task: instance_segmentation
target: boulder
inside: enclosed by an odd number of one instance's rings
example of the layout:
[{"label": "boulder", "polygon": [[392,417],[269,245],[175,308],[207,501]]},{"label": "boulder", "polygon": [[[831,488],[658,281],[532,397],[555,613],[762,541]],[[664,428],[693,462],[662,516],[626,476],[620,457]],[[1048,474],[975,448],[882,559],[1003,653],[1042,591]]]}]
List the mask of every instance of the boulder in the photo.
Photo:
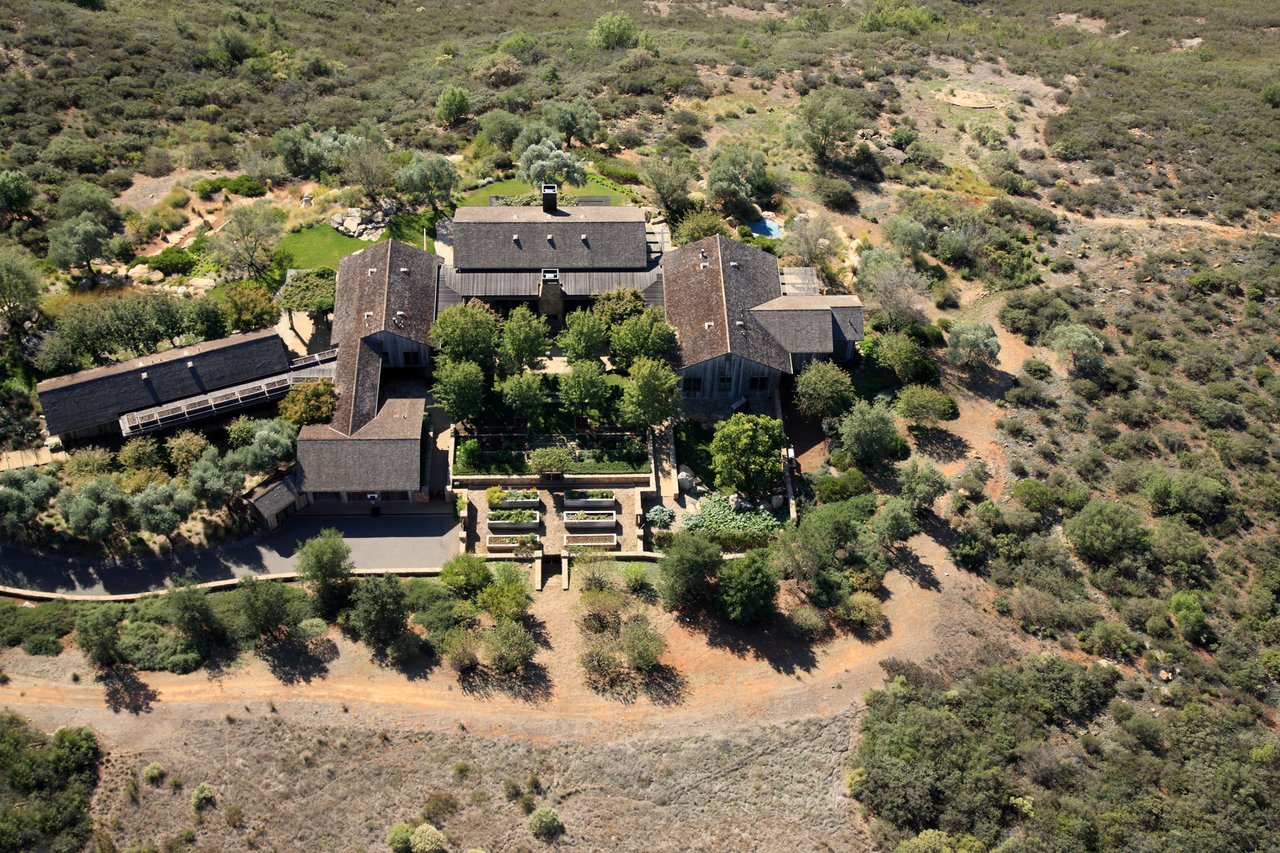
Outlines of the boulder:
[{"label": "boulder", "polygon": [[136,280],[145,278],[150,271],[149,267],[145,264],[137,264],[129,269],[127,273],[128,277]]},{"label": "boulder", "polygon": [[695,487],[695,480],[691,472],[687,472],[683,470],[678,473],[677,480],[679,490],[684,493],[692,493]]},{"label": "boulder", "polygon": [[153,283],[157,283],[161,281],[165,278],[165,274],[158,270],[150,272],[146,277],[146,280]]},{"label": "boulder", "polygon": [[770,502],[771,507],[776,510],[782,508],[786,501],[785,495],[778,494],[772,496]]},{"label": "boulder", "polygon": [[342,222],[340,230],[350,234],[355,234],[361,224],[360,218],[348,215]]}]

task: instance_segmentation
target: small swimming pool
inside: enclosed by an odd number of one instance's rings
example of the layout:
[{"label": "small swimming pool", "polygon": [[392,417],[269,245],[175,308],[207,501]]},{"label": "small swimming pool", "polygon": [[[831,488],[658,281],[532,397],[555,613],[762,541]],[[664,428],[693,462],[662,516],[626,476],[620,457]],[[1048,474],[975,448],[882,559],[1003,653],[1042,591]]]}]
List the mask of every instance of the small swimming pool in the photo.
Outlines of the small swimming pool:
[{"label": "small swimming pool", "polygon": [[782,228],[779,222],[769,219],[761,219],[752,222],[746,223],[754,234],[771,238],[778,239],[782,237]]}]

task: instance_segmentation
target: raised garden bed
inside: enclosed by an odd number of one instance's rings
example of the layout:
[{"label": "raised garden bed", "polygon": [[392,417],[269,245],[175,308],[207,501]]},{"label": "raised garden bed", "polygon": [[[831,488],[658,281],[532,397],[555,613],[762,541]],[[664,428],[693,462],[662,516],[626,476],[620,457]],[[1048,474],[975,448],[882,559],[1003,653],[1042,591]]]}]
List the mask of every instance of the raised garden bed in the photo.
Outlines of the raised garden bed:
[{"label": "raised garden bed", "polygon": [[576,434],[536,435],[499,434],[460,437],[456,445],[453,472],[454,476],[532,476],[538,474],[530,466],[528,456],[535,448],[562,447],[570,452],[572,460],[561,474],[573,476],[647,474],[652,466],[648,448],[640,437],[629,433],[580,433]]},{"label": "raised garden bed", "polygon": [[571,509],[612,509],[615,505],[615,496],[613,490],[605,489],[593,489],[583,490],[575,489],[566,491],[564,497],[564,507]]},{"label": "raised garden bed", "polygon": [[513,552],[519,550],[523,545],[536,550],[540,543],[539,539],[536,535],[528,534],[520,535],[496,534],[488,534],[486,538],[486,549],[491,552]]},{"label": "raised garden bed", "polygon": [[540,513],[533,509],[516,508],[518,509],[494,509],[489,512],[487,518],[489,529],[496,532],[531,530],[537,530],[541,520]]},{"label": "raised garden bed", "polygon": [[564,546],[567,551],[593,549],[614,550],[618,549],[618,539],[616,534],[564,534]]},{"label": "raised garden bed", "polygon": [[486,500],[491,508],[502,509],[527,508],[533,509],[541,507],[537,489],[524,489],[504,490],[498,487],[492,487],[486,491]]},{"label": "raised garden bed", "polygon": [[617,515],[615,511],[589,510],[575,510],[565,512],[562,517],[564,523],[567,528],[574,528],[600,530],[612,530],[617,524]]}]

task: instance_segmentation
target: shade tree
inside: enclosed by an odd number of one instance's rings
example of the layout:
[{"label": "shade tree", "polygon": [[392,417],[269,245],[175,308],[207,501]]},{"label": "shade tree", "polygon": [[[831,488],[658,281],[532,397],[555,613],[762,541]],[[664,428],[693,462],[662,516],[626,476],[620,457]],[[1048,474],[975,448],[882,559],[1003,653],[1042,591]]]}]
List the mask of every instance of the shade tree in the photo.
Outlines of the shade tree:
[{"label": "shade tree", "polygon": [[678,533],[664,550],[664,554],[658,565],[660,580],[659,587],[663,604],[668,610],[689,610],[707,603],[711,600],[713,579],[718,575],[724,560],[720,549],[708,539],[697,533]]},{"label": "shade tree", "polygon": [[666,322],[661,309],[647,308],[639,314],[629,317],[613,328],[610,339],[610,352],[615,365],[622,369],[627,369],[639,358],[662,359],[675,348],[677,339],[674,329]]},{"label": "shade tree", "polygon": [[497,352],[499,364],[504,372],[515,374],[525,369],[537,371],[545,365],[545,357],[552,344],[546,319],[536,314],[526,306],[521,305],[513,309],[501,327]]},{"label": "shade tree", "polygon": [[679,378],[664,361],[641,357],[632,363],[619,406],[619,415],[622,422],[633,426],[655,428],[667,422],[679,412],[681,399]]},{"label": "shade tree", "polygon": [[520,155],[518,173],[519,177],[536,187],[545,184],[584,186],[587,181],[587,175],[583,161],[577,157],[562,150],[552,141],[548,140],[531,144]]},{"label": "shade tree", "polygon": [[794,395],[794,403],[798,411],[806,416],[816,418],[836,417],[845,413],[853,404],[855,396],[852,378],[847,371],[830,361],[813,361],[806,365],[796,377]]},{"label": "shade tree", "polygon": [[766,495],[782,481],[782,462],[780,452],[785,443],[781,420],[772,417],[738,412],[717,424],[710,446],[717,488],[755,496]]},{"label": "shade tree", "polygon": [[432,395],[436,404],[442,406],[458,421],[471,421],[483,411],[486,394],[486,379],[480,365],[470,361],[443,357],[436,362]]},{"label": "shade tree", "polygon": [[453,306],[440,313],[432,326],[430,334],[432,344],[443,356],[458,361],[471,361],[487,370],[491,368],[498,347],[499,329],[498,318],[488,306],[475,298],[465,303]]},{"label": "shade tree", "polygon": [[325,528],[319,534],[298,545],[296,567],[299,577],[309,588],[318,613],[327,618],[334,618],[348,603],[354,586],[353,565],[350,549],[337,529]]}]

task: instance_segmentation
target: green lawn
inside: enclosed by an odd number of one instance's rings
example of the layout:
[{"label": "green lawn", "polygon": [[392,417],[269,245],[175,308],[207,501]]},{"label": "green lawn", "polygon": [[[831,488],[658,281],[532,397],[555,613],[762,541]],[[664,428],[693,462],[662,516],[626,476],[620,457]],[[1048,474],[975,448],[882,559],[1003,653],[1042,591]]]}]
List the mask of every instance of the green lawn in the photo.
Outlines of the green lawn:
[{"label": "green lawn", "polygon": [[[292,259],[289,263],[289,267],[305,269],[327,267],[336,270],[341,258],[356,251],[369,247],[371,243],[341,234],[327,224],[318,224],[286,235],[281,241],[280,249],[289,253]],[[403,213],[391,217],[381,240],[393,238],[420,248],[423,243],[423,227],[427,230],[426,252],[434,251],[435,214],[428,211],[421,213]]]},{"label": "green lawn", "polygon": [[320,224],[287,234],[281,241],[279,249],[288,253],[292,258],[288,265],[293,268],[308,269],[326,267],[336,270],[340,259],[344,256],[369,246],[369,242],[346,236],[340,233],[327,224]]},{"label": "green lawn", "polygon": [[[491,196],[513,196],[534,194],[534,188],[524,181],[513,179],[492,184],[469,193],[461,203],[465,206],[484,206],[488,204]],[[625,195],[598,182],[594,176],[589,176],[587,184],[583,187],[568,187],[565,191],[572,195],[597,195],[608,196],[612,205],[624,205],[632,203]]]}]

